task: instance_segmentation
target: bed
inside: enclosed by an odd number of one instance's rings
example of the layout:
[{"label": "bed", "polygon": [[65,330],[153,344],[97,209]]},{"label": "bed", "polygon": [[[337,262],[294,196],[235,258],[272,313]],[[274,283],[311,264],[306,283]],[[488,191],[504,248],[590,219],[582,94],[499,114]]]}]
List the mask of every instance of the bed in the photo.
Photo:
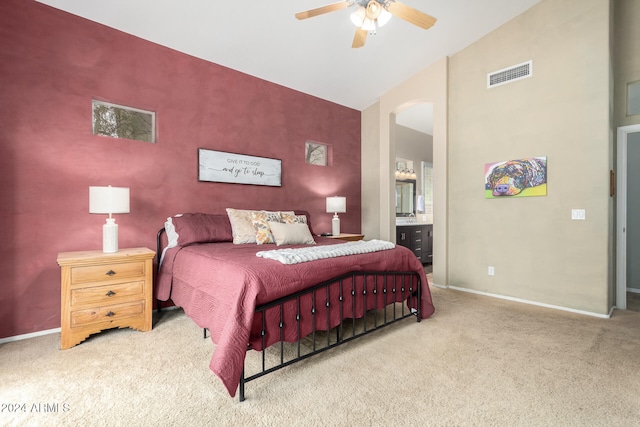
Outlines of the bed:
[{"label": "bed", "polygon": [[[286,244],[297,240],[278,238],[277,244],[244,243],[237,223],[231,215],[195,213],[173,216],[157,234],[158,250],[161,255],[155,289],[157,302],[170,300],[179,307],[200,327],[208,331],[215,346],[209,368],[220,378],[232,398],[239,389],[240,401],[245,400],[245,384],[264,375],[373,331],[410,317],[419,321],[432,315],[434,310],[423,266],[410,249],[390,244],[391,248],[367,253],[322,258],[311,261],[286,264],[266,257],[277,251],[313,247],[326,252],[349,249],[353,243],[313,235],[309,213],[302,211],[283,211],[295,216],[296,222],[303,223],[307,233],[304,244]],[[244,367],[247,351],[262,351],[262,364],[257,373],[247,376]],[[279,342],[280,354],[276,366],[267,366],[265,352]],[[284,343],[294,343],[295,353],[292,359],[285,357]],[[313,338],[310,351],[304,351],[302,341]],[[272,226],[274,235],[276,224],[269,222]],[[356,324],[356,319],[365,320]]]}]

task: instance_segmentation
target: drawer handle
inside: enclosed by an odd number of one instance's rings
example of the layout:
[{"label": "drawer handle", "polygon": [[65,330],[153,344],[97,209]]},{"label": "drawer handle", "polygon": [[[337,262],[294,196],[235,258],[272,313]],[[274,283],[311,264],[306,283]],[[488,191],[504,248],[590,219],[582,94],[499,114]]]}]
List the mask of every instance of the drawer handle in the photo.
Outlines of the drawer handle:
[{"label": "drawer handle", "polygon": [[108,298],[109,297],[116,295],[116,293],[110,290],[110,291],[105,294]]},{"label": "drawer handle", "polygon": [[112,270],[109,270],[106,274],[106,275],[111,276],[115,275],[117,273]]},{"label": "drawer handle", "polygon": [[109,317],[115,316],[115,313],[111,311],[110,310],[107,314],[106,312],[106,316]]},{"label": "drawer handle", "polygon": [[421,251],[421,248],[419,247],[414,249],[416,250],[414,251]]}]

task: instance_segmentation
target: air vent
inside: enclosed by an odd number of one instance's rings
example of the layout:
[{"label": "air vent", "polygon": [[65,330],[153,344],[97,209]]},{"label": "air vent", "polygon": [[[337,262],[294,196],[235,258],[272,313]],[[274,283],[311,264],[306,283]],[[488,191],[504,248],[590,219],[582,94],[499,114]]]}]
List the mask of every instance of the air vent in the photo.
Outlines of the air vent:
[{"label": "air vent", "polygon": [[487,87],[490,88],[526,78],[531,77],[532,75],[532,61],[528,61],[517,65],[500,70],[487,74]]}]

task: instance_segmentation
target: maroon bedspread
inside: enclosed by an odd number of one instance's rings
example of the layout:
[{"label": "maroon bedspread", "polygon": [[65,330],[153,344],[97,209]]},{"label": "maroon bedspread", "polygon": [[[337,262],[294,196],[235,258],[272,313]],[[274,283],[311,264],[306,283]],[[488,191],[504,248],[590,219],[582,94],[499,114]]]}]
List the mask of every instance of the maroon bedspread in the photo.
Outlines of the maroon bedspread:
[{"label": "maroon bedspread", "polygon": [[[210,365],[211,370],[222,380],[230,395],[234,397],[239,383],[248,344],[255,349],[261,349],[260,330],[252,330],[255,307],[347,273],[361,271],[414,271],[418,273],[422,284],[421,293],[421,318],[427,318],[435,311],[422,264],[409,249],[399,246],[394,249],[372,253],[325,259],[291,265],[285,265],[273,260],[257,257],[255,252],[277,248],[272,245],[213,243],[168,249],[159,273],[156,294],[157,298],[163,300],[171,299],[178,306],[182,307],[198,326],[209,329],[212,339],[216,346]],[[338,244],[337,240],[315,237],[318,244]],[[280,338],[276,334],[269,334],[265,346],[269,346]]]}]

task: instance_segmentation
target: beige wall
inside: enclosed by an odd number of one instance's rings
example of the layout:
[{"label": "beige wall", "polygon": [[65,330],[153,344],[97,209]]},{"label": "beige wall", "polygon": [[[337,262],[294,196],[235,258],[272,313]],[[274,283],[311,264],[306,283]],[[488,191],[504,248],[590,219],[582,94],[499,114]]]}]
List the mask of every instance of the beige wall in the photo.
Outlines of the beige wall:
[{"label": "beige wall", "polygon": [[[433,159],[434,177],[434,280],[436,284],[446,285],[446,261],[447,193],[446,189],[447,179],[447,69],[448,59],[444,58],[382,96],[379,102],[363,112],[362,119],[363,150],[362,205],[362,230],[370,238],[380,238],[395,241],[394,182],[395,140],[392,134],[396,114],[420,102],[434,103]],[[376,163],[372,160],[368,165],[366,161],[375,157],[378,161],[378,170],[368,166]],[[375,215],[367,216],[367,212],[377,212],[378,222],[373,219]]]},{"label": "beige wall", "polygon": [[[378,103],[363,112],[363,229],[370,237],[393,239],[392,172],[395,143],[389,126],[394,114],[419,101],[434,102],[434,195],[436,199],[434,265],[434,284],[509,297],[601,315],[608,314],[614,301],[614,224],[613,199],[609,195],[609,170],[614,168],[613,131],[615,126],[639,122],[620,115],[622,82],[640,80],[640,51],[637,22],[640,11],[640,2],[633,0],[546,0],[448,59],[441,61],[384,95]],[[483,198],[484,163],[533,156],[548,156],[548,196],[491,201]],[[533,77],[489,90],[486,86],[486,73],[533,59]],[[612,29],[616,29],[616,80],[614,97],[612,53]],[[571,209],[586,209],[586,221],[571,221]],[[367,167],[366,158],[379,167],[377,171]],[[495,266],[495,276],[487,275],[487,266]],[[626,38],[626,44],[620,48],[620,37]],[[619,30],[622,19],[627,30]]]},{"label": "beige wall", "polygon": [[[604,315],[609,312],[611,287],[609,239],[611,218],[608,175],[612,164],[610,121],[609,2],[604,0],[545,0],[449,59],[449,75],[449,286],[458,287]],[[548,162],[548,196],[511,199],[485,199],[483,188],[484,163],[546,155]],[[533,77],[491,89],[486,89],[486,74],[531,59],[533,63]],[[586,209],[586,221],[571,221],[571,209]],[[495,276],[487,276],[487,266],[495,266]]]},{"label": "beige wall", "polygon": [[376,238],[380,238],[379,228],[380,220],[380,197],[379,184],[381,172],[380,171],[380,128],[377,124],[380,120],[380,104],[376,103],[362,112],[361,127],[361,136],[362,140],[361,157],[362,164],[361,169],[362,176],[361,181],[361,191],[362,195],[361,208],[361,231],[367,240]]}]

